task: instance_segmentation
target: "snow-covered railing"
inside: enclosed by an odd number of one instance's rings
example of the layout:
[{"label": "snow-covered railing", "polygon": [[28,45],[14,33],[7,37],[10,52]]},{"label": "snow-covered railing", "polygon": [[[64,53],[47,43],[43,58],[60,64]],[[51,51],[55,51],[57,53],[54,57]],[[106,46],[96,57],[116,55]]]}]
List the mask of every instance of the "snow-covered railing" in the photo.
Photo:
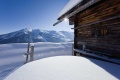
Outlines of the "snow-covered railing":
[{"label": "snow-covered railing", "polygon": [[120,61],[119,63],[120,60],[113,58],[114,59],[110,58],[112,59],[105,57],[104,53],[103,55],[102,53],[101,56],[88,52],[85,50],[86,51],[78,49],[72,49],[76,52],[80,54],[75,54],[79,56],[80,55],[82,55],[86,57],[92,58],[103,61],[111,63],[120,65]]}]

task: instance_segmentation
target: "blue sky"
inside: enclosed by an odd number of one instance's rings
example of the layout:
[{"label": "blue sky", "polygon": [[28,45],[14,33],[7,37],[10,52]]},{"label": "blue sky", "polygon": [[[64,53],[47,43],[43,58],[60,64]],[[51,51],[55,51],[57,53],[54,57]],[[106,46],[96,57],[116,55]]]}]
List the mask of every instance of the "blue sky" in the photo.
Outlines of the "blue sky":
[{"label": "blue sky", "polygon": [[53,25],[57,20],[58,16],[60,12],[63,8],[69,1],[70,0],[0,0],[0,34],[8,33],[14,31],[26,28],[38,29],[49,30],[55,30],[60,31],[58,30],[62,31],[61,30],[67,31],[71,31],[71,27],[72,27],[74,26],[70,26],[68,22],[63,22],[57,25],[58,26],[53,26]]}]

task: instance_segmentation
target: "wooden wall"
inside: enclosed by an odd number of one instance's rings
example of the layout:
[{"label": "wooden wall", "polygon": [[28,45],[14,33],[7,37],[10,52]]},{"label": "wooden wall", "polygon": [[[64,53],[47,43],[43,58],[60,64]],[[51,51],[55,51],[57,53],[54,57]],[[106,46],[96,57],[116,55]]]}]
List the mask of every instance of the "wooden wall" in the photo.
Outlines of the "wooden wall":
[{"label": "wooden wall", "polygon": [[94,23],[94,22],[103,20],[111,18],[115,16],[120,15],[120,0],[104,0],[99,3],[94,5],[87,9],[82,12],[81,11],[78,15],[77,13],[77,22],[74,18],[75,22],[74,23],[75,27],[79,27],[80,28],[75,29],[75,44],[78,44],[74,46],[76,47],[75,48],[83,49],[82,48],[82,46],[85,45],[87,49],[89,49],[95,51],[104,52],[102,53],[110,54],[116,57],[119,57],[120,59],[120,17],[119,17],[112,19],[108,20],[98,23],[92,25],[86,26],[81,27],[83,25],[85,25],[89,23]]}]

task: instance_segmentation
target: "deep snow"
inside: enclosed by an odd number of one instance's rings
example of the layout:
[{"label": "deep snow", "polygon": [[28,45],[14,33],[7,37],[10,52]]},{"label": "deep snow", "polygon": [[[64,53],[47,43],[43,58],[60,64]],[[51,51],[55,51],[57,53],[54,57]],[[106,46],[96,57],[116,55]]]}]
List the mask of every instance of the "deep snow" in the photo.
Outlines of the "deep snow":
[{"label": "deep snow", "polygon": [[7,77],[5,80],[116,80],[120,79],[120,66],[118,65],[113,64],[96,60],[92,59],[82,58],[84,57],[68,56],[60,56],[58,57],[52,57],[39,60],[29,63],[21,67]]}]

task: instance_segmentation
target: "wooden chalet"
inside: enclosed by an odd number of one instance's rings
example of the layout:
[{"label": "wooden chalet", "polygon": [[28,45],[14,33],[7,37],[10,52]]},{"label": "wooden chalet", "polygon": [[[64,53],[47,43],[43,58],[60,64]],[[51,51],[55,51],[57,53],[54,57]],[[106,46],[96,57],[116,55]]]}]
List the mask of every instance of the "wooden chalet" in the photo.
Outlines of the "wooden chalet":
[{"label": "wooden chalet", "polygon": [[81,54],[85,52],[89,53],[90,54],[96,54],[98,55],[111,57],[118,58],[120,59],[120,0],[79,0],[72,8],[71,8],[65,12],[64,12],[59,16],[58,20],[59,21],[55,23],[54,26],[63,21],[65,17],[69,19],[69,23],[70,25],[74,25],[74,28],[71,29],[74,29],[74,55]]}]

